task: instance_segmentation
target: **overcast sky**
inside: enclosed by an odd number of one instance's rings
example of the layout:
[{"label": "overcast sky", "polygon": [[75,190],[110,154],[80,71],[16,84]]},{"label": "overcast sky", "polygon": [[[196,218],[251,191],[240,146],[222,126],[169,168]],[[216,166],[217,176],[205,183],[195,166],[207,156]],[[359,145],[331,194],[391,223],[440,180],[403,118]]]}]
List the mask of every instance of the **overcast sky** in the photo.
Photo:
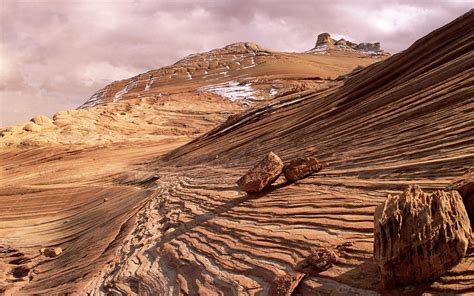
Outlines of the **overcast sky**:
[{"label": "overcast sky", "polygon": [[240,41],[251,41],[270,49],[284,51],[304,51],[313,47],[318,33],[329,32],[335,37],[343,37],[355,42],[381,42],[383,48],[394,53],[406,48],[419,38],[468,11],[472,5],[471,1],[408,0],[404,1],[349,0],[345,1],[331,0],[318,1],[260,0],[155,1],[95,0],[30,0],[26,1],[0,0],[1,41],[0,46],[0,126],[23,122],[38,114],[52,115],[57,111],[75,108],[83,103],[97,90],[115,80],[127,78],[146,71],[168,65],[191,53],[206,51]]}]

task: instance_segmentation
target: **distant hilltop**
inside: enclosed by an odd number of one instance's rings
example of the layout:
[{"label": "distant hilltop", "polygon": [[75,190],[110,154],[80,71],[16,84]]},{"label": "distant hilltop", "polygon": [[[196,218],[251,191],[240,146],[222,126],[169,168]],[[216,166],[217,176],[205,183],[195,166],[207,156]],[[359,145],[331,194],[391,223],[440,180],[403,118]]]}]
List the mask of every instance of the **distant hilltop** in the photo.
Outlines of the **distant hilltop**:
[{"label": "distant hilltop", "polygon": [[359,43],[359,44],[346,40],[342,38],[338,40],[333,39],[329,33],[322,33],[318,35],[316,43],[314,48],[308,51],[310,53],[326,53],[330,50],[337,50],[356,51],[367,54],[372,55],[389,55],[389,53],[384,51],[381,47],[380,42],[370,43]]}]

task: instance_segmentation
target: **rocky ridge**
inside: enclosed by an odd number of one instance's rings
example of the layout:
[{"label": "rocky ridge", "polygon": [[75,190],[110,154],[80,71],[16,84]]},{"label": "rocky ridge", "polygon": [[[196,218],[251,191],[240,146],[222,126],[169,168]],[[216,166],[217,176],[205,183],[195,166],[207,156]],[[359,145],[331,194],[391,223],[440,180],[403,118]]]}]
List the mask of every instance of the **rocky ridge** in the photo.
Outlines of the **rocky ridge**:
[{"label": "rocky ridge", "polygon": [[380,56],[389,55],[389,53],[381,49],[381,45],[379,42],[371,43],[356,43],[346,40],[342,38],[338,40],[333,39],[329,33],[322,33],[318,35],[316,43],[314,48],[308,51],[310,53],[314,53],[325,54],[339,50],[340,51],[352,51],[361,53],[366,54],[372,56]]}]

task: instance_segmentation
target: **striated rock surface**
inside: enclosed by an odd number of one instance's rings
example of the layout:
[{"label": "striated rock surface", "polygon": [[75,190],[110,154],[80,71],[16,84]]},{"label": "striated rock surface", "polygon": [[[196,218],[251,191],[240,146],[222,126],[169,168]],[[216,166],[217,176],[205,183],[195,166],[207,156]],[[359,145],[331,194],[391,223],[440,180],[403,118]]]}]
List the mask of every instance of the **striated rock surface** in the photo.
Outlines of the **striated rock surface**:
[{"label": "striated rock surface", "polygon": [[321,170],[323,166],[316,157],[301,157],[303,158],[298,158],[289,162],[285,164],[283,171],[286,179],[293,182],[299,180],[308,176]]},{"label": "striated rock surface", "polygon": [[[341,83],[335,83],[326,88],[311,88],[317,80],[309,78],[323,74],[334,77],[335,69],[351,69],[361,62],[375,62],[378,58],[343,58],[332,55],[299,54],[300,61],[285,53],[271,57],[262,52],[255,53],[255,67],[249,68],[254,54],[248,53],[242,61],[236,60],[227,74],[260,80],[279,69],[288,70],[275,81],[267,77],[266,85],[278,88],[278,98],[240,114],[220,125],[218,115],[228,107],[208,110],[220,100],[205,104],[211,96],[204,92],[199,100],[185,93],[166,96],[163,89],[179,88],[197,81],[197,72],[190,70],[191,80],[180,72],[174,80],[171,73],[148,84],[153,95],[163,92],[161,97],[135,101],[132,97],[145,94],[149,75],[143,76],[118,104],[109,104],[121,87],[107,94],[105,106],[57,115],[54,126],[62,131],[57,135],[72,140],[89,133],[90,125],[96,121],[96,135],[106,136],[112,125],[116,142],[87,146],[65,145],[39,146],[32,150],[9,146],[0,148],[0,293],[11,294],[170,295],[271,295],[272,287],[289,287],[296,283],[295,272],[314,246],[337,246],[338,263],[317,275],[307,274],[294,291],[299,295],[378,295],[384,293],[373,257],[374,210],[391,192],[404,190],[403,184],[416,183],[431,191],[444,188],[474,163],[472,151],[474,118],[472,112],[472,33],[465,29],[474,26],[473,13],[468,14],[423,38],[401,53],[368,67]],[[276,151],[285,159],[292,159],[304,154],[308,148],[317,148],[319,160],[332,164],[325,171],[296,186],[286,186],[264,194],[248,195],[235,189],[235,181],[269,151]],[[469,255],[435,282],[398,289],[394,294],[420,294],[425,293],[466,294],[474,292],[474,254]],[[55,261],[38,255],[38,246],[61,246],[64,251]],[[201,131],[190,137],[172,137],[177,132],[192,132],[197,122]],[[34,132],[0,131],[9,140],[13,133],[29,136]],[[213,62],[234,59],[233,55],[215,55]],[[195,84],[201,86],[215,83],[212,77]],[[300,93],[289,87],[286,79],[289,75]],[[214,74],[227,71],[214,68]],[[125,133],[126,143],[119,138]],[[150,182],[157,173],[161,177]]]},{"label": "striated rock surface", "polygon": [[437,191],[431,194],[424,193],[418,185],[411,186],[400,196],[389,196],[385,202],[376,208],[374,219],[374,257],[378,267],[384,287],[391,288],[399,284],[407,284],[436,279],[460,261],[466,253],[471,233],[471,229],[468,217],[460,195],[457,191]]},{"label": "striated rock surface", "polygon": [[271,185],[278,178],[282,172],[284,165],[281,159],[277,155],[271,152],[259,162],[252,168],[241,178],[237,182],[240,189],[248,193],[254,193],[259,192]]}]

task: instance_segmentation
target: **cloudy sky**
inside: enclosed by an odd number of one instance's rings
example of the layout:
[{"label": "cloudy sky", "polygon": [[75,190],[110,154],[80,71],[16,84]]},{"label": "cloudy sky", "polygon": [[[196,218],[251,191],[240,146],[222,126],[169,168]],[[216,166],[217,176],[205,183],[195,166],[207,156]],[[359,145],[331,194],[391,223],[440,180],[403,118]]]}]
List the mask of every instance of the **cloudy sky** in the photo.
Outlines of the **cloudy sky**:
[{"label": "cloudy sky", "polygon": [[0,0],[1,41],[0,46],[0,126],[23,122],[38,114],[52,115],[57,111],[75,108],[85,101],[97,90],[115,80],[127,78],[143,72],[170,64],[191,53],[206,51],[240,41],[251,41],[271,49],[285,51],[303,51],[313,47],[317,33],[325,32],[357,42],[381,42],[384,49],[394,53],[406,48],[419,38],[468,11],[472,5],[471,0],[424,0],[389,1],[383,0],[301,0],[297,1],[279,0],[208,0],[170,1],[110,0]]}]

